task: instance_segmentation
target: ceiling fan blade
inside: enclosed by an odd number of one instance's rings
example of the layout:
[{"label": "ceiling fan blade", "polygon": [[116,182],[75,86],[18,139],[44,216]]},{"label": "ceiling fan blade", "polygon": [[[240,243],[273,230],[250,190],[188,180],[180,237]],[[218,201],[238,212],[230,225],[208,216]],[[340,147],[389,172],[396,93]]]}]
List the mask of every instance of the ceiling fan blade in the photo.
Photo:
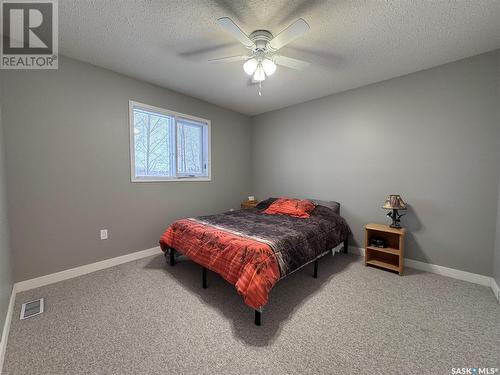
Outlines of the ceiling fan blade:
[{"label": "ceiling fan blade", "polygon": [[195,60],[201,60],[205,61],[212,58],[219,56],[232,55],[235,53],[239,53],[241,46],[238,42],[234,41],[235,42],[228,43],[209,45],[202,45],[201,48],[196,48],[180,51],[179,50],[178,55],[184,58]]},{"label": "ceiling fan blade", "polygon": [[211,63],[229,63],[239,61],[246,60],[250,58],[249,56],[245,56],[241,55],[242,56],[231,56],[219,58],[211,59],[207,60]]},{"label": "ceiling fan blade", "polygon": [[245,47],[250,48],[254,45],[254,44],[246,34],[228,17],[222,17],[217,20],[220,26],[224,28],[225,30],[242,43]]},{"label": "ceiling fan blade", "polygon": [[310,29],[310,27],[304,19],[300,18],[289,26],[270,41],[270,45],[275,51],[281,48],[292,41],[308,32]]},{"label": "ceiling fan blade", "polygon": [[279,55],[275,55],[273,58],[275,63],[279,65],[294,69],[300,70],[305,68],[310,65],[310,63],[302,60],[291,58],[284,56]]}]

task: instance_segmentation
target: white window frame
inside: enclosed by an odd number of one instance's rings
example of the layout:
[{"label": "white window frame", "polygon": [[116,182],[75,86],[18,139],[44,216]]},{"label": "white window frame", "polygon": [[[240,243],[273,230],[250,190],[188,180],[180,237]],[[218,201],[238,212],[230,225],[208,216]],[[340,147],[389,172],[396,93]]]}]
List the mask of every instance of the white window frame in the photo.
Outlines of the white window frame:
[{"label": "white window frame", "polygon": [[[135,101],[129,99],[129,123],[130,145],[130,162],[131,182],[160,182],[183,181],[211,181],[211,121],[206,119],[173,111],[162,108],[149,105]],[[170,177],[164,176],[135,176],[135,145],[134,122],[134,117],[133,110],[136,108],[157,113],[166,116],[171,116],[175,118],[175,129],[173,137],[174,142],[174,168],[176,175],[178,169],[176,153],[177,155],[177,117],[204,123],[207,125],[207,170],[208,176],[202,176],[196,177],[184,175],[179,175]]]}]

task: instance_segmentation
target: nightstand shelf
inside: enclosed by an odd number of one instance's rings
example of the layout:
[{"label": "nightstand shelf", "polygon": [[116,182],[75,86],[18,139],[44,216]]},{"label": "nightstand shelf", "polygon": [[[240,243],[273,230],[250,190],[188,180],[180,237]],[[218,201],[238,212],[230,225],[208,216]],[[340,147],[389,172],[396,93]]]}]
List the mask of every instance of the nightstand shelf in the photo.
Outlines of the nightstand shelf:
[{"label": "nightstand shelf", "polygon": [[[391,228],[390,226],[379,224],[367,224],[365,227],[365,264],[382,268],[397,272],[402,275],[404,267],[404,240],[406,232],[404,228]],[[386,247],[381,247],[371,246],[370,244],[373,237],[384,239]]]},{"label": "nightstand shelf", "polygon": [[379,267],[388,269],[394,271],[399,272],[399,266],[394,264],[389,263],[384,261],[378,260],[369,260],[365,262],[367,264]]},{"label": "nightstand shelf", "polygon": [[367,249],[370,251],[377,251],[395,255],[399,256],[400,251],[398,249],[390,248],[383,248],[371,246],[367,246]]}]

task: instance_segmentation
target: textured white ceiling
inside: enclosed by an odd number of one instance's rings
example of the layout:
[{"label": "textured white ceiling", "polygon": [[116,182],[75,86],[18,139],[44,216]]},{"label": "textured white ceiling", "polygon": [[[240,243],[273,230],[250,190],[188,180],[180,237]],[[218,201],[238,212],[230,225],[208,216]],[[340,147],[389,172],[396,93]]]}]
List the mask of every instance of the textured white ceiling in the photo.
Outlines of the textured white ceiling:
[{"label": "textured white ceiling", "polygon": [[[85,0],[59,0],[60,52],[65,55],[169,88],[248,115],[253,115],[435,66],[495,49],[500,47],[500,0],[367,0],[363,1],[347,0],[179,0],[163,1],[143,0],[139,1]],[[255,84],[251,86],[242,69],[242,62],[220,65],[208,64],[207,59],[244,53],[245,49],[236,42],[217,25],[216,19],[223,16],[232,17],[247,34],[256,29],[268,29],[276,34],[301,16],[311,25],[311,31],[282,50],[283,55],[305,59],[311,62],[311,66],[300,72],[281,67],[263,84],[263,95],[259,98]]]}]

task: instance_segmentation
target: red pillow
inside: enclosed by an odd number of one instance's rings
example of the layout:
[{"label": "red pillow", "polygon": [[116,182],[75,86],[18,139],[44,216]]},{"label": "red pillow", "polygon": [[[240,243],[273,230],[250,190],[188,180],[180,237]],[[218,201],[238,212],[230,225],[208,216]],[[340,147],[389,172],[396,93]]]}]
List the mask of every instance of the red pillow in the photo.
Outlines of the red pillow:
[{"label": "red pillow", "polygon": [[279,198],[273,203],[263,212],[267,214],[283,214],[295,217],[302,218],[310,218],[310,213],[315,207],[313,203],[307,200],[292,199],[290,198],[283,197]]}]

